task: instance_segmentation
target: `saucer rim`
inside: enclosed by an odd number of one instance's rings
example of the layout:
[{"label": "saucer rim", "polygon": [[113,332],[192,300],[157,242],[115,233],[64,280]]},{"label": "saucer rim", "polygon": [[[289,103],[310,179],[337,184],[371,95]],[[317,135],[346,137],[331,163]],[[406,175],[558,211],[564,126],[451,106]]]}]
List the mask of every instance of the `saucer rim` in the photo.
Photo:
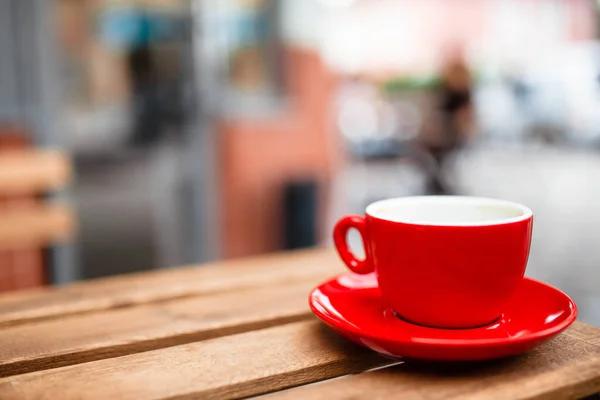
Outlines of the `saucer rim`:
[{"label": "saucer rim", "polygon": [[[570,315],[563,321],[555,325],[542,330],[529,333],[522,336],[515,337],[491,338],[469,339],[457,339],[416,337],[412,337],[408,340],[401,338],[395,338],[379,334],[370,330],[354,328],[350,323],[345,324],[318,311],[314,305],[314,296],[315,292],[325,285],[338,280],[341,276],[358,275],[351,272],[344,272],[324,281],[310,291],[309,298],[309,305],[312,312],[321,320],[334,329],[358,335],[369,338],[385,341],[401,342],[414,345],[440,346],[457,348],[466,347],[472,348],[477,347],[485,347],[503,345],[508,343],[513,344],[526,343],[551,337],[565,330],[576,320],[578,313],[578,309],[576,303],[565,293],[561,290],[547,283],[528,277],[524,276],[523,279],[544,287],[548,290],[556,292],[563,296],[569,305]],[[428,327],[412,324],[401,319],[397,319],[403,323],[412,326],[416,326],[426,330],[443,331],[447,330],[443,328]],[[493,322],[483,327],[473,328],[466,328],[463,330],[474,330],[483,329],[493,324]],[[504,317],[505,313],[503,313],[499,321],[504,321]],[[453,331],[459,331],[462,329],[453,329]]]}]

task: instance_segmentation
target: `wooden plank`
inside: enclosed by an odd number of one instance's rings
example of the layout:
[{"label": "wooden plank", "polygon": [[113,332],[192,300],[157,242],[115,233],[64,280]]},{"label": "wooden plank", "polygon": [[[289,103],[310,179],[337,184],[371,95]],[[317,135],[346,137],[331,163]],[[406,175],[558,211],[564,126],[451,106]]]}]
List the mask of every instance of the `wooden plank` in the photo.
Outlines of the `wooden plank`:
[{"label": "wooden plank", "polygon": [[0,329],[0,377],[91,361],[188,343],[272,326],[312,318],[307,302],[308,294],[315,282],[308,281],[300,283],[250,289],[158,303],[96,313],[91,313]]},{"label": "wooden plank", "polygon": [[381,357],[367,349],[344,340],[317,321],[303,321],[281,326],[163,349],[0,379],[0,398],[5,400],[42,398],[67,400],[72,399],[103,399],[111,398],[139,400],[148,399],[223,399],[250,396],[361,371],[389,364],[390,360]]},{"label": "wooden plank", "polygon": [[600,392],[600,347],[588,343],[575,338],[580,332],[594,330],[596,337],[600,337],[600,329],[587,326],[576,322],[567,332],[539,348],[521,356],[499,361],[480,363],[446,364],[421,363],[408,361],[399,365],[359,375],[351,376],[264,396],[264,400],[293,399],[329,400],[338,399],[356,399],[367,398],[371,400],[397,398],[434,400],[439,399],[532,399],[545,398],[568,399],[580,398]]},{"label": "wooden plank", "polygon": [[69,158],[61,152],[54,150],[22,150],[11,153],[4,153],[0,158],[0,196],[11,196],[20,195],[37,194],[63,187],[69,182],[72,174],[72,167]]},{"label": "wooden plank", "polygon": [[67,205],[52,204],[48,205],[38,204],[25,204],[21,206],[5,209],[0,212],[0,246],[0,250],[9,250],[21,248],[43,247],[49,244],[64,241],[69,239],[73,236],[75,228],[75,217],[73,212]]},{"label": "wooden plank", "polygon": [[596,327],[590,325],[580,324],[577,329],[571,329],[565,332],[567,334],[575,338],[589,343],[595,345],[600,346],[600,328]]},{"label": "wooden plank", "polygon": [[0,326],[5,326],[62,316],[182,298],[224,291],[302,281],[311,281],[315,284],[329,276],[346,271],[332,249],[319,249],[297,251],[214,263],[203,267],[191,267],[107,278],[78,283],[58,289],[52,288],[35,290],[0,296]]}]

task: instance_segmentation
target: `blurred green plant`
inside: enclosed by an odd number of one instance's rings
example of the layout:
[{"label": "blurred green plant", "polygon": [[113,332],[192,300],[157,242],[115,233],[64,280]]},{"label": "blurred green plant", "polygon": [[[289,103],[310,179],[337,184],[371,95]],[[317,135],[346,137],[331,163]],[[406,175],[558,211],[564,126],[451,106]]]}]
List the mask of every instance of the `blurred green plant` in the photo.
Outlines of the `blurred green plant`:
[{"label": "blurred green plant", "polygon": [[[423,75],[419,76],[415,75],[407,75],[394,77],[386,80],[379,84],[379,88],[385,96],[392,97],[409,92],[424,91],[435,91],[440,89],[442,85],[442,77],[437,74],[433,74],[429,75]],[[484,72],[478,69],[472,69],[472,79],[474,85],[480,84],[490,79]]]},{"label": "blurred green plant", "polygon": [[396,94],[412,91],[423,91],[438,90],[441,86],[442,80],[439,75],[430,75],[426,76],[402,76],[389,79],[380,84],[380,89],[385,95],[393,97]]}]

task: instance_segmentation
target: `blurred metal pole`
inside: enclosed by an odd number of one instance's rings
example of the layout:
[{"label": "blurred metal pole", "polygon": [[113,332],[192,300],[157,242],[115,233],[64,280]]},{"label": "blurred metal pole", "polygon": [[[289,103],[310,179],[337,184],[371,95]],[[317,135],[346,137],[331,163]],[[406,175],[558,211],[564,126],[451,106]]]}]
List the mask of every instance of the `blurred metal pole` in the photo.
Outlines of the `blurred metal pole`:
[{"label": "blurred metal pole", "polygon": [[190,14],[189,55],[187,64],[192,82],[188,87],[191,89],[187,96],[189,106],[188,121],[185,171],[191,199],[190,210],[190,241],[189,246],[190,262],[201,262],[219,258],[221,254],[221,228],[218,165],[218,152],[217,133],[214,122],[218,114],[220,95],[220,70],[219,43],[214,40],[219,33],[212,31],[208,24],[218,5],[218,1],[202,0],[189,0]]},{"label": "blurred metal pole", "polygon": [[265,58],[267,62],[268,73],[271,77],[273,84],[273,91],[272,95],[281,97],[285,96],[286,92],[285,78],[284,74],[285,68],[285,55],[283,51],[282,14],[281,8],[283,7],[282,0],[267,0],[264,5],[266,17],[265,22],[268,26],[269,35],[265,44]]},{"label": "blurred metal pole", "polygon": [[[13,53],[4,53],[1,57],[14,58],[16,65],[16,84],[19,114],[14,116],[16,120],[29,128],[37,145],[47,147],[59,147],[64,150],[64,143],[59,132],[60,114],[59,110],[60,96],[58,84],[60,76],[58,61],[58,46],[54,21],[55,2],[46,0],[9,0],[11,4],[11,13],[14,42]],[[50,260],[52,283],[67,283],[79,279],[79,269],[74,244],[55,246],[50,249]],[[70,198],[68,190],[50,194],[50,198],[60,198],[64,201]]]},{"label": "blurred metal pole", "polygon": [[17,67],[16,58],[12,56],[15,52],[15,32],[16,28],[13,16],[15,6],[14,1],[1,0],[0,3],[0,51],[2,55],[0,58],[0,118],[3,122],[15,119],[20,113],[18,90],[17,83]]}]

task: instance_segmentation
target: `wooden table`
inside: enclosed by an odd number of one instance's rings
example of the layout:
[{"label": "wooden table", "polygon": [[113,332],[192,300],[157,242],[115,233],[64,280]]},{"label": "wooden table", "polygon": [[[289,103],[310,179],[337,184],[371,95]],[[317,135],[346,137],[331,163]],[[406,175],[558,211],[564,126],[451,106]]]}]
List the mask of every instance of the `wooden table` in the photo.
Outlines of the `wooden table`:
[{"label": "wooden table", "polygon": [[307,306],[307,293],[320,281],[345,269],[331,250],[311,250],[230,261],[199,267],[182,268],[85,282],[58,289],[44,289],[0,296],[0,399],[215,399],[265,395],[265,399],[363,399],[404,398],[427,399],[474,398],[580,398],[600,392],[600,329],[577,323],[551,342],[527,354],[506,360],[471,364],[436,364],[386,359],[338,336],[313,317]]}]

